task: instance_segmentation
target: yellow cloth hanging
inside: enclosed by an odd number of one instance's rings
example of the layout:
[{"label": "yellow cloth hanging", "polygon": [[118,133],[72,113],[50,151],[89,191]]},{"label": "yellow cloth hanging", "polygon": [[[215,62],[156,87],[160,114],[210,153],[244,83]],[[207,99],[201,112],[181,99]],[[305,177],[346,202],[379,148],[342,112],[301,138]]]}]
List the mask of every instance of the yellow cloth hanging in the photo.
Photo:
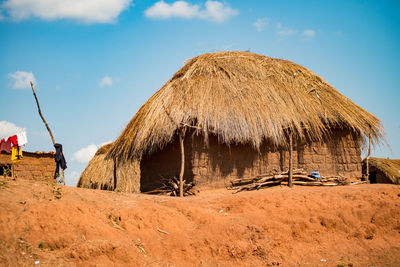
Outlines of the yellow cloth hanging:
[{"label": "yellow cloth hanging", "polygon": [[16,162],[18,160],[22,159],[23,155],[22,154],[22,148],[18,146],[13,146],[12,149],[11,154],[11,158],[12,162]]}]

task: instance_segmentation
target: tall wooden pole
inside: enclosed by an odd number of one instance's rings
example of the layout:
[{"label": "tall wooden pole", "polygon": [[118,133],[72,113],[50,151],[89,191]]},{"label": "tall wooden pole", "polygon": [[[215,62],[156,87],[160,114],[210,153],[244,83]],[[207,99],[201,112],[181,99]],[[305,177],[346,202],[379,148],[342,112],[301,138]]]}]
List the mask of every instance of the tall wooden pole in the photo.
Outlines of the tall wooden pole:
[{"label": "tall wooden pole", "polygon": [[114,191],[115,191],[117,187],[117,160],[118,159],[114,158],[113,162],[114,164],[113,175],[114,185],[114,189],[113,187]]},{"label": "tall wooden pole", "polygon": [[180,187],[180,197],[183,197],[183,184],[184,166],[185,162],[184,151],[184,145],[185,129],[181,128],[179,132],[179,137],[181,152],[181,166],[179,179]]},{"label": "tall wooden pole", "polygon": [[[50,135],[53,145],[55,145],[55,141],[52,133],[47,123],[42,114],[38,99],[35,92],[33,82],[32,84],[32,80],[30,83],[33,93],[34,96],[37,104],[39,114],[47,129]],[[64,174],[63,170],[61,167],[61,171],[62,181],[65,186]]]},{"label": "tall wooden pole", "polygon": [[47,129],[49,133],[53,143],[54,146],[55,142],[55,141],[51,131],[47,123],[42,114],[38,99],[37,98],[34,88],[34,86],[32,82],[30,82],[31,87],[37,104],[39,114]]},{"label": "tall wooden pole", "polygon": [[369,161],[371,150],[371,137],[369,134],[369,141],[368,154],[366,158],[366,181],[369,181]]},{"label": "tall wooden pole", "polygon": [[290,130],[289,135],[289,175],[288,186],[291,187],[293,186],[292,179],[293,181],[293,160],[292,156],[293,148],[293,140],[292,133]]}]

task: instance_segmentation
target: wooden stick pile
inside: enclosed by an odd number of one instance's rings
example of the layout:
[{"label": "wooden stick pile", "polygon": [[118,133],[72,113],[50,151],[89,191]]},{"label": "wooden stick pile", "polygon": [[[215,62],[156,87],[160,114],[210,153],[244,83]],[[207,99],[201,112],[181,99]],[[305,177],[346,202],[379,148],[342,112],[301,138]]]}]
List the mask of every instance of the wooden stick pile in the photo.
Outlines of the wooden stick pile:
[{"label": "wooden stick pile", "polygon": [[[274,186],[279,185],[288,185],[288,171],[280,172],[276,171],[272,171],[265,174],[259,175],[252,177],[235,179],[231,180],[231,187],[227,188],[231,190],[236,190],[234,193],[245,191],[257,190],[261,188]],[[307,172],[302,169],[294,169],[293,172],[293,185],[314,186],[331,186],[342,185],[347,184],[346,178],[341,176],[323,177],[317,180],[307,175]]]},{"label": "wooden stick pile", "polygon": [[[157,194],[175,196],[180,196],[180,184],[179,180],[175,177],[168,179],[163,178],[163,186],[154,190],[146,192],[144,193],[151,194]],[[196,194],[196,193],[194,189],[193,189],[195,185],[191,182],[187,183],[185,182],[187,181],[183,180],[183,196],[197,195]]]}]

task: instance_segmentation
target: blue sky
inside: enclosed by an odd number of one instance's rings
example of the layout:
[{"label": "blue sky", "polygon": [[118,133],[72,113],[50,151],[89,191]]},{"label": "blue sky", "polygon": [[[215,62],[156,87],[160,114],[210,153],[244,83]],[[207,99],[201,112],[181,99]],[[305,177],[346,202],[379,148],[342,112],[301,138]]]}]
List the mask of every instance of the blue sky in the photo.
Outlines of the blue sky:
[{"label": "blue sky", "polygon": [[68,164],[66,172],[67,184],[74,185],[91,156],[101,144],[115,140],[141,105],[171,77],[189,58],[208,52],[235,50],[246,50],[272,57],[288,59],[312,70],[357,104],[379,117],[383,122],[391,149],[384,147],[375,149],[372,155],[381,157],[400,158],[400,87],[399,63],[400,59],[400,1],[272,1],[243,1],[237,0],[215,1],[171,1],[115,0],[111,1],[79,0],[7,0],[0,2],[0,104],[0,135],[26,128],[29,142],[25,151],[53,151],[52,143],[40,118],[27,80],[34,79],[42,110],[52,130],[57,142],[62,143]]}]

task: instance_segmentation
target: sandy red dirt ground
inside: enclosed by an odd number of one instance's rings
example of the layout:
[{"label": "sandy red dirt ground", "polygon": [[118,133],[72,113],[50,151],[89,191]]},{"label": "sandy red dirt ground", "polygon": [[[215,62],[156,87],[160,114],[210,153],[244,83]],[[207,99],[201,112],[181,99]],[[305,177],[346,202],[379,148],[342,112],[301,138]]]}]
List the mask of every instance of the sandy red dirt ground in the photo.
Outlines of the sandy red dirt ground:
[{"label": "sandy red dirt ground", "polygon": [[5,266],[400,266],[400,186],[382,184],[329,187],[279,187],[236,194],[226,190],[204,191],[198,196],[181,199],[170,197],[100,191],[55,185],[49,182],[28,180],[13,180],[0,178],[0,265]]}]

